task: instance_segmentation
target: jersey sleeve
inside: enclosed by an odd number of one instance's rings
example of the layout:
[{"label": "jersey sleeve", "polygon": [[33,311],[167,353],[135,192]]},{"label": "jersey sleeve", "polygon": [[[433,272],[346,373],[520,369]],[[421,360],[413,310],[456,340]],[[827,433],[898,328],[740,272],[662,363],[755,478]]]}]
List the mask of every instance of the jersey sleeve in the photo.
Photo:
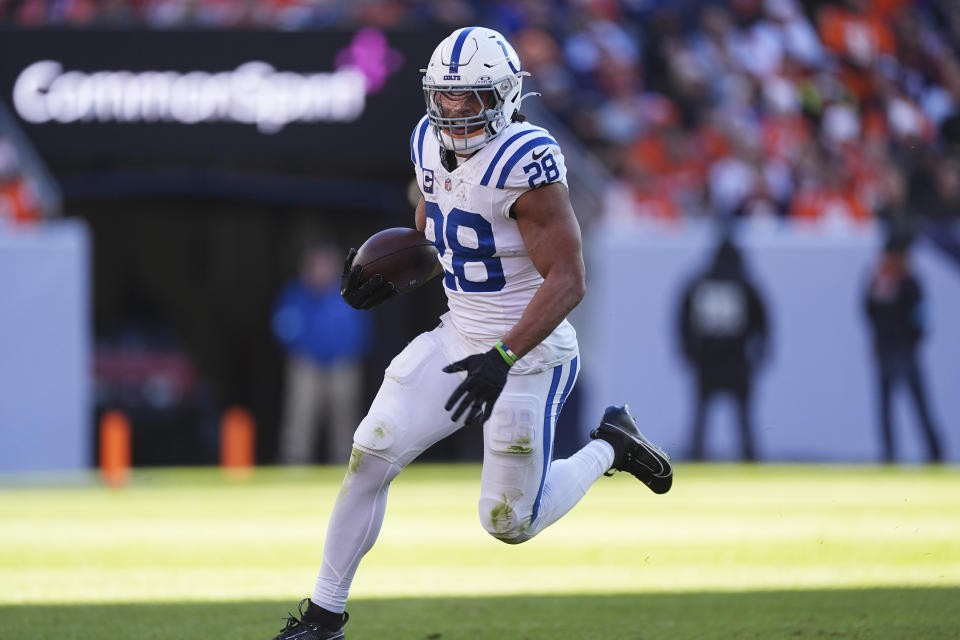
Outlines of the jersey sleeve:
[{"label": "jersey sleeve", "polygon": [[544,129],[532,128],[517,135],[503,146],[484,177],[486,185],[503,191],[500,200],[502,204],[501,213],[504,217],[510,217],[510,210],[517,199],[526,191],[556,182],[567,185],[565,161],[560,146],[553,137]]},{"label": "jersey sleeve", "polygon": [[505,166],[496,186],[500,188],[525,190],[538,187],[555,182],[561,182],[566,185],[566,171],[564,157],[558,144],[551,138],[537,137],[521,147]]}]

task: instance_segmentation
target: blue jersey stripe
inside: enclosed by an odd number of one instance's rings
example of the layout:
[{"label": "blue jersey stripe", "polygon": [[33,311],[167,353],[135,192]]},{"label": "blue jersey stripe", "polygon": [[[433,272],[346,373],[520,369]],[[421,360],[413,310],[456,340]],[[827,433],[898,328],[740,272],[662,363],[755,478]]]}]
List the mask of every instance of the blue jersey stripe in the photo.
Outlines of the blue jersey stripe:
[{"label": "blue jersey stripe", "polygon": [[469,27],[462,29],[455,42],[450,61],[449,72],[452,74],[458,72],[459,63],[459,59],[463,46],[468,35],[475,27]]},{"label": "blue jersey stripe", "polygon": [[532,140],[531,140],[522,145],[510,158],[505,164],[500,174],[496,187],[502,189],[512,169],[526,153],[538,146],[547,145],[554,145],[558,146],[555,140],[547,136],[543,136]]},{"label": "blue jersey stripe", "polygon": [[496,165],[507,149],[513,142],[522,137],[532,134],[542,134],[547,132],[541,129],[529,129],[515,134],[502,144],[493,158],[481,180],[481,186],[487,186],[492,175]]},{"label": "blue jersey stripe", "polygon": [[530,523],[534,523],[538,515],[546,476],[549,467],[551,456],[551,441],[553,418],[553,408],[557,400],[557,393],[564,365],[554,367],[553,376],[544,411],[543,436],[543,469],[539,488],[533,506]]},{"label": "blue jersey stripe", "polygon": [[426,135],[426,130],[429,124],[429,119],[425,117],[418,131],[418,147],[417,160],[422,170],[423,166],[423,148]]},{"label": "blue jersey stripe", "polygon": [[415,127],[411,134],[410,141],[410,145],[411,163],[417,166],[417,160],[415,152],[415,141],[417,133],[419,127]]}]

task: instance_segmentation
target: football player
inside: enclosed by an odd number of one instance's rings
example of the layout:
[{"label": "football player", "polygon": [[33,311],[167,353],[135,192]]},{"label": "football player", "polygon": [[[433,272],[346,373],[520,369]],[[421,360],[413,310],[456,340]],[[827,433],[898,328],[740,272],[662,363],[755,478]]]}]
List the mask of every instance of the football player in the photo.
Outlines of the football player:
[{"label": "football player", "polygon": [[[528,123],[520,114],[523,72],[517,54],[501,33],[478,26],[455,30],[435,49],[422,78],[427,111],[412,133],[410,154],[422,196],[415,211],[415,224],[438,249],[439,269],[449,306],[438,327],[415,338],[387,367],[381,388],[355,434],[352,455],[327,531],[322,564],[313,595],[301,602],[300,617],[292,616],[276,640],[328,640],[344,638],[345,606],[351,582],[363,555],[373,546],[381,526],[390,482],[425,449],[466,425],[483,429],[484,451],[479,503],[479,522],[492,536],[510,545],[527,541],[572,509],[596,479],[612,470],[629,471],[657,494],[670,490],[673,472],[668,456],[641,435],[626,407],[608,407],[590,442],[568,459],[552,461],[555,422],[576,380],[579,367],[576,333],[566,317],[585,294],[585,278],[579,227],[567,194],[565,162],[559,146],[547,130]],[[394,286],[376,274],[360,286],[360,267],[349,253],[340,293],[355,308],[371,308],[395,294]]]}]

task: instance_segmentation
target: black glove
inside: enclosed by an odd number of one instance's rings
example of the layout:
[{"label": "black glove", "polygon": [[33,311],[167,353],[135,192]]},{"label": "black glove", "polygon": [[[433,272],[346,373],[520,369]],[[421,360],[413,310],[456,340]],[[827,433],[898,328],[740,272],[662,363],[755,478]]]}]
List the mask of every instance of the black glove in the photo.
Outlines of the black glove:
[{"label": "black glove", "polygon": [[491,416],[495,402],[502,391],[507,379],[508,372],[511,366],[496,348],[485,353],[473,355],[445,367],[443,371],[447,373],[466,371],[468,376],[452,393],[445,406],[445,410],[449,411],[459,400],[459,404],[451,417],[456,423],[465,410],[470,409],[464,424],[474,424],[481,425]]},{"label": "black glove", "polygon": [[382,303],[397,293],[395,286],[390,282],[384,281],[381,274],[375,274],[361,285],[359,280],[363,265],[353,265],[356,249],[351,248],[345,260],[341,283],[340,293],[344,300],[352,307],[356,309],[370,309]]}]

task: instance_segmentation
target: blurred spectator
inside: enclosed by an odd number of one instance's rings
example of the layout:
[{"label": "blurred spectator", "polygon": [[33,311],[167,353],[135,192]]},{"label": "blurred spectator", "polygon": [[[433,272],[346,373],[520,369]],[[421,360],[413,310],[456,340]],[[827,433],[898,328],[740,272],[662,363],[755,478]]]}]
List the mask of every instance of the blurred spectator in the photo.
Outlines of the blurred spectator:
[{"label": "blurred spectator", "polygon": [[703,460],[707,409],[712,398],[720,392],[729,392],[736,401],[741,440],[741,459],[752,462],[757,459],[750,414],[753,377],[766,356],[768,340],[767,316],[764,304],[756,288],[747,276],[739,248],[728,238],[724,238],[716,249],[712,264],[705,272],[695,278],[683,291],[678,324],[684,356],[696,374],[696,403],[689,454],[691,460]]},{"label": "blurred spectator", "polygon": [[343,252],[330,243],[316,243],[308,248],[301,261],[300,275],[283,289],[276,303],[272,324],[275,336],[287,352],[286,385],[281,432],[280,457],[284,464],[307,464],[314,461],[321,419],[325,417],[327,425],[323,461],[345,464],[352,449],[352,435],[358,423],[363,379],[363,358],[369,350],[372,329],[370,315],[350,308],[341,298],[339,290]]},{"label": "blurred spectator", "polygon": [[802,12],[797,0],[765,0],[764,5],[766,13],[772,27],[778,30],[783,46],[786,57],[807,68],[815,68],[823,64],[825,53],[815,30]]},{"label": "blurred spectator", "polygon": [[891,25],[885,20],[892,7],[882,7],[880,3],[863,0],[844,0],[838,3],[826,3],[820,11],[819,20],[821,36],[826,46],[842,56],[844,60],[861,67],[866,67],[875,62],[880,55],[893,53],[895,45]]},{"label": "blurred spectator", "polygon": [[682,211],[675,201],[670,198],[666,189],[656,187],[649,175],[641,169],[630,171],[624,171],[618,180],[605,191],[604,209],[610,222],[617,225],[632,226],[648,222],[661,224],[668,223],[678,224],[682,219]]},{"label": "blurred spectator", "polygon": [[39,221],[42,216],[42,211],[29,182],[21,171],[16,149],[10,141],[0,135],[0,222],[27,223]]},{"label": "blurred spectator", "polygon": [[842,81],[861,100],[869,98],[874,88],[872,75],[864,72],[880,61],[881,57],[893,55],[896,50],[896,43],[891,26],[884,15],[867,0],[845,0],[838,4],[826,4],[821,10],[818,17],[821,38],[826,46],[838,57]]},{"label": "blurred spectator", "polygon": [[943,221],[960,219],[960,156],[927,154],[909,177],[909,210],[916,218]]},{"label": "blurred spectator", "polygon": [[544,101],[552,111],[561,117],[570,118],[576,97],[573,77],[563,59],[563,53],[559,45],[550,33],[540,27],[527,27],[512,35],[512,41],[523,64],[524,69],[531,73],[532,86],[540,93]]},{"label": "blurred spectator", "polygon": [[709,169],[708,186],[714,213],[725,216],[731,215],[746,216],[770,216],[782,212],[793,190],[792,176],[788,166],[776,156],[764,157],[755,130],[731,139],[731,154],[718,160]]},{"label": "blurred spectator", "polygon": [[805,184],[801,185],[791,205],[790,215],[796,220],[810,224],[823,224],[843,228],[848,228],[858,223],[868,223],[871,219],[870,214],[857,195],[852,178],[847,172],[845,166],[838,160],[820,156],[817,164],[811,166]]},{"label": "blurred spectator", "polygon": [[907,383],[926,441],[928,458],[932,463],[942,460],[942,447],[935,427],[931,419],[922,373],[917,357],[917,348],[927,332],[927,317],[922,287],[909,265],[909,239],[902,235],[893,235],[886,245],[869,281],[865,298],[865,310],[872,330],[878,375],[878,395],[883,460],[890,464],[897,457],[891,417],[891,399],[894,388],[902,382]]}]

